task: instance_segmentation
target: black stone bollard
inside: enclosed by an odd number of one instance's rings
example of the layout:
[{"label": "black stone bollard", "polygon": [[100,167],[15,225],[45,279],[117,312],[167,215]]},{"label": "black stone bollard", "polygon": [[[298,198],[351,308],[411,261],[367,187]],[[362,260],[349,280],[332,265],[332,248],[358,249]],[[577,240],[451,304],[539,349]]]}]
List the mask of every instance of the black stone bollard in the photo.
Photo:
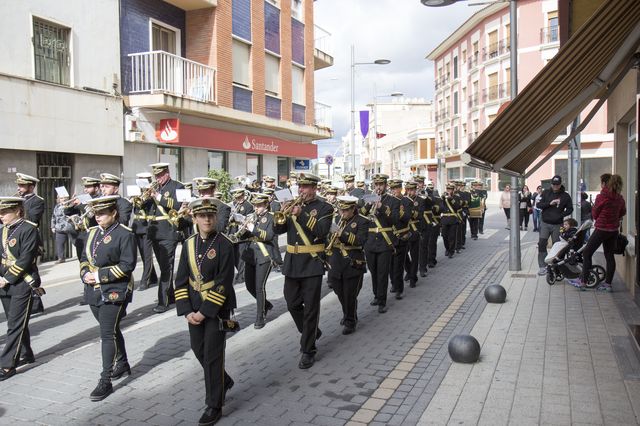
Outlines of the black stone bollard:
[{"label": "black stone bollard", "polygon": [[480,344],[472,335],[456,335],[449,341],[448,348],[449,355],[454,362],[463,363],[474,363],[478,361],[480,354]]},{"label": "black stone bollard", "polygon": [[484,294],[486,300],[490,303],[504,303],[506,300],[506,296],[507,294],[505,288],[497,284],[486,287]]}]

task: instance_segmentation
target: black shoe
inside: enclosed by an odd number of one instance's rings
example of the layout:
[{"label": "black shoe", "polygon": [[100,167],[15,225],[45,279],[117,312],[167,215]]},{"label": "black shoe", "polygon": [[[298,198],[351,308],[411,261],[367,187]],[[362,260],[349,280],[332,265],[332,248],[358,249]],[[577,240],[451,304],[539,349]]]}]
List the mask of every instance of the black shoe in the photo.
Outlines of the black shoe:
[{"label": "black shoe", "polygon": [[449,259],[452,259],[453,257],[453,253],[449,253],[448,256]]},{"label": "black shoe", "polygon": [[403,292],[400,292],[400,291],[396,293],[395,298],[395,299],[400,300],[403,298]]},{"label": "black shoe", "polygon": [[98,384],[96,388],[91,392],[90,397],[90,401],[100,401],[104,399],[113,392],[113,388],[110,381],[101,379]]},{"label": "black shoe", "polygon": [[375,298],[371,300],[370,303],[371,306],[376,306],[380,304],[379,300],[376,298]]},{"label": "black shoe", "polygon": [[256,329],[260,329],[264,328],[265,324],[266,324],[264,319],[260,319],[262,320],[257,320],[254,324],[254,328]]},{"label": "black shoe", "polygon": [[3,368],[0,368],[0,381],[3,381],[11,377],[16,374],[16,369],[14,368],[10,368],[7,370]]},{"label": "black shoe", "polygon": [[428,264],[428,267],[431,268],[435,268],[436,264],[435,266],[435,263],[432,263]]},{"label": "black shoe", "polygon": [[461,249],[465,250],[463,249],[466,249],[465,245],[463,245],[462,244]]},{"label": "black shoe", "polygon": [[390,290],[390,293],[395,293],[396,291],[396,289],[392,287]]},{"label": "black shoe", "polygon": [[340,320],[340,325],[344,325],[345,320],[344,317]]},{"label": "black shoe", "polygon": [[378,313],[386,313],[387,311],[387,307],[384,305],[379,305],[378,308]]},{"label": "black shoe", "polygon": [[344,335],[348,335],[351,334],[355,332],[355,328],[353,327],[345,326],[342,331],[343,336]]},{"label": "black shoe", "polygon": [[[425,271],[420,271],[420,277],[426,277],[427,275],[426,269]],[[429,267],[431,267],[430,265]]]},{"label": "black shoe", "polygon": [[316,340],[319,340],[322,335],[322,331],[318,328],[316,332]]},{"label": "black shoe", "polygon": [[410,279],[409,275],[407,274],[405,274],[404,279],[404,281],[409,281]]},{"label": "black shoe", "polygon": [[159,305],[158,305],[153,308],[153,312],[156,313],[163,313],[169,310],[170,309],[169,306]]},{"label": "black shoe", "polygon": [[21,366],[35,363],[36,360],[34,355],[32,353],[31,355],[22,357],[18,362],[17,366]]},{"label": "black shoe", "polygon": [[314,354],[304,353],[303,353],[299,362],[298,367],[301,369],[307,369],[313,366],[315,362],[315,359]]},{"label": "black shoe", "polygon": [[411,288],[415,288],[417,285],[416,281],[411,281],[409,285],[410,287]]},{"label": "black shoe", "polygon": [[478,232],[481,234],[484,234],[482,230]]},{"label": "black shoe", "polygon": [[115,380],[119,379],[126,374],[127,375],[131,375],[131,370],[130,365],[126,362],[116,366],[113,370],[111,376],[112,379]]},{"label": "black shoe", "polygon": [[233,379],[229,378],[231,379],[225,381],[224,386],[224,390],[225,394],[230,390],[232,389],[235,383]]},{"label": "black shoe", "polygon": [[221,410],[210,407],[207,407],[198,422],[198,426],[210,426],[215,424],[220,419],[222,414]]}]

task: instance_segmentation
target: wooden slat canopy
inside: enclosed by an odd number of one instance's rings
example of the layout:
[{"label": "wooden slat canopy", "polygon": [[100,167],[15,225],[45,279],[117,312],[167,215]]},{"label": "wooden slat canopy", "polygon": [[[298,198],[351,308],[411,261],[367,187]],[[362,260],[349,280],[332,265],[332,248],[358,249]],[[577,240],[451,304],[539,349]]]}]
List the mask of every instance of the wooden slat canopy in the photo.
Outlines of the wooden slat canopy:
[{"label": "wooden slat canopy", "polygon": [[619,74],[627,72],[629,63],[640,43],[640,0],[607,0],[569,40],[552,59],[479,136],[462,155],[463,162],[480,168],[522,176],[532,164],[593,99],[608,95],[611,83],[619,80]]}]

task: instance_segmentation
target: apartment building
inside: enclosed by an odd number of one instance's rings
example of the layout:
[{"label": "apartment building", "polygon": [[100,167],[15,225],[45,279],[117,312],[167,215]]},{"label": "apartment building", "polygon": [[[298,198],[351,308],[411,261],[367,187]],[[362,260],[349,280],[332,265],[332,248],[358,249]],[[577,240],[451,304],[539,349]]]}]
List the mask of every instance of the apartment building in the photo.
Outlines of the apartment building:
[{"label": "apartment building", "polygon": [[[459,156],[495,118],[503,105],[510,100],[510,23],[508,3],[495,3],[484,8],[472,16],[431,52],[426,58],[434,62],[435,76],[435,126],[437,155],[444,167],[441,174],[448,179],[480,179],[493,191],[499,191],[511,180],[506,174],[496,174],[465,165]],[[559,50],[558,0],[519,0],[518,4],[518,86],[521,91]],[[599,191],[597,176],[612,169],[613,136],[607,133],[605,105],[581,134],[581,167],[587,191]],[[567,177],[567,164],[568,152],[566,147],[525,181],[530,188],[535,188],[541,181],[557,174]],[[552,145],[540,158],[552,150]],[[557,142],[564,138],[560,135]]]},{"label": "apartment building", "polygon": [[[286,179],[296,159],[313,159],[317,157],[317,148],[312,141],[331,137],[325,104],[316,109],[314,98],[314,71],[333,65],[333,59],[329,52],[315,47],[327,45],[316,41],[312,0],[121,0],[121,55],[124,102],[127,108],[125,119],[124,171],[126,180],[133,181],[137,172],[148,169],[147,164],[157,161],[169,161],[174,178],[186,181],[214,169],[225,169],[232,175],[258,178],[264,174],[277,176],[281,182]],[[318,29],[319,42],[329,37],[329,33]]]}]

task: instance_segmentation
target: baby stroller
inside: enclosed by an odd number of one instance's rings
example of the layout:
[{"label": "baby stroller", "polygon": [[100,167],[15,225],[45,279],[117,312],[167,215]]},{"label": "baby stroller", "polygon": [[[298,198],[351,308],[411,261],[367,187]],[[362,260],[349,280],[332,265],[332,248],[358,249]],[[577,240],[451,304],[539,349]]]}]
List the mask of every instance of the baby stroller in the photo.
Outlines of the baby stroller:
[{"label": "baby stroller", "polygon": [[[545,260],[547,267],[546,281],[550,285],[554,285],[555,283],[564,279],[574,279],[581,276],[583,268],[583,262],[582,253],[585,247],[585,236],[587,232],[591,227],[593,223],[591,220],[587,220],[576,230],[575,234],[566,240],[561,238],[558,242],[554,243]],[[605,271],[603,267],[598,265],[593,265],[586,277],[586,282],[585,284],[587,288],[595,288],[604,279]]]}]

